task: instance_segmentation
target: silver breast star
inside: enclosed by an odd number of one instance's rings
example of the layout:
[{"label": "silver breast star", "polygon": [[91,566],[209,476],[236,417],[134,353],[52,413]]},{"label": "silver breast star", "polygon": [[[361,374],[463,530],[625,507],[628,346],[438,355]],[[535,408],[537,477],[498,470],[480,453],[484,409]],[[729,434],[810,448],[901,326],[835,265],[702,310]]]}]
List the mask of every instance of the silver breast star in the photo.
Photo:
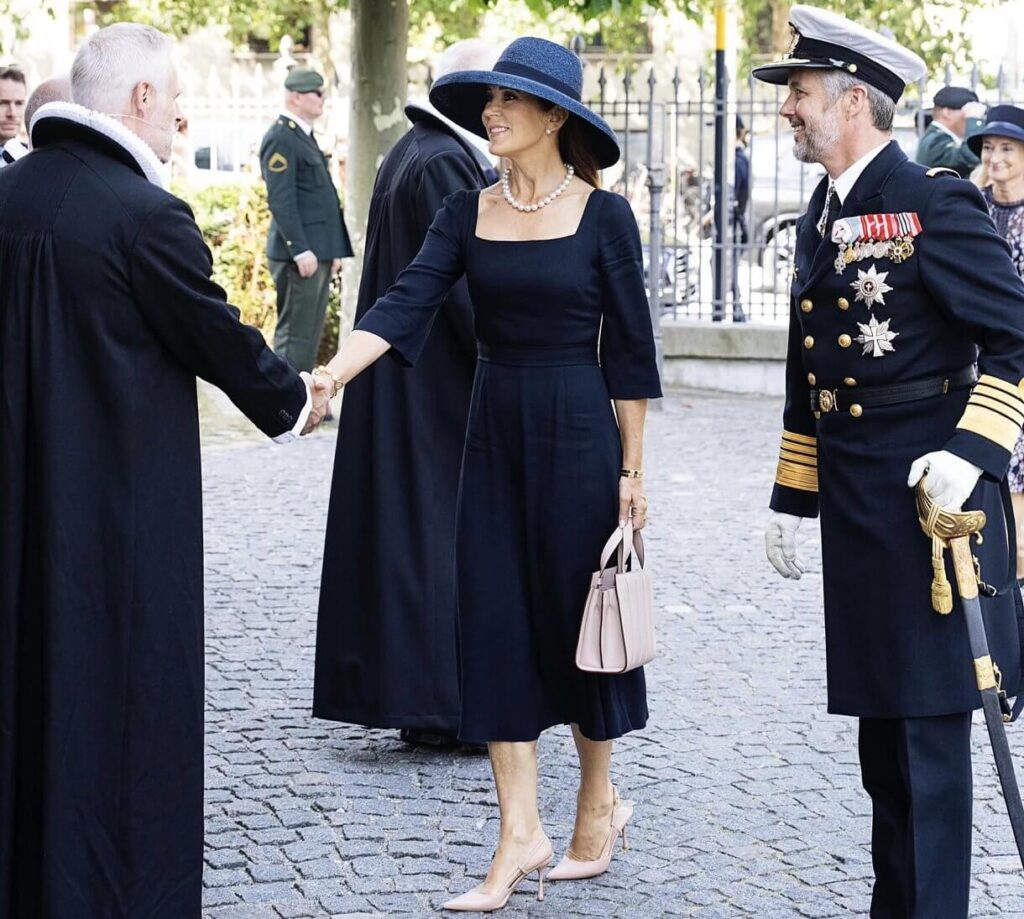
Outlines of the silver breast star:
[{"label": "silver breast star", "polygon": [[855,301],[863,300],[869,309],[877,303],[885,305],[884,294],[892,291],[892,287],[885,283],[888,272],[877,272],[876,267],[873,263],[867,271],[857,269],[857,279],[850,284],[856,292]]},{"label": "silver breast star", "polygon": [[887,319],[880,323],[873,314],[868,324],[857,323],[862,333],[855,339],[863,345],[863,355],[867,355],[870,351],[872,357],[879,358],[888,352],[894,352],[895,349],[891,341],[901,333],[890,330],[889,325],[891,320]]}]

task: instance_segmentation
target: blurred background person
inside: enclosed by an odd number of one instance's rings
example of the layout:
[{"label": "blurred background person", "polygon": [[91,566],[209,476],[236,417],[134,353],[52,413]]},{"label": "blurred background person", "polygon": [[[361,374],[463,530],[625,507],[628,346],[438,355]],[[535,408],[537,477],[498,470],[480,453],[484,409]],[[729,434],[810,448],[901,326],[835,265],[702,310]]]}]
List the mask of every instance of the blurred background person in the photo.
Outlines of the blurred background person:
[{"label": "blurred background person", "polygon": [[11,164],[29,151],[22,139],[27,88],[25,75],[20,69],[13,67],[0,68],[0,145],[0,167]]},{"label": "blurred background person", "polygon": [[743,309],[739,279],[739,264],[749,242],[749,234],[747,222],[747,211],[750,195],[750,163],[747,148],[750,133],[741,117],[737,114],[736,123],[733,195],[732,204],[732,278],[733,322],[744,322],[747,318]]},{"label": "blurred background person", "polygon": [[[40,107],[51,102],[72,102],[70,79],[68,75],[62,74],[47,79],[40,83],[29,96],[25,106],[24,115],[26,131],[30,130],[32,119]],[[31,139],[29,135],[28,145],[31,149]]]},{"label": "blurred background person", "polygon": [[[985,123],[966,141],[972,152],[980,158],[981,165],[977,179],[997,231],[1008,244],[1013,262],[1019,274],[1024,275],[1024,109],[1011,105],[999,105],[990,109]],[[1008,480],[1014,512],[1017,537],[1016,573],[1019,583],[1024,583],[1024,535],[1024,435],[1017,442],[1012,454],[1008,471]]]},{"label": "blurred background person", "polygon": [[331,178],[328,163],[315,138],[312,125],[324,112],[324,79],[318,72],[294,67],[284,80],[285,96],[284,109],[265,134],[260,149],[260,163],[272,219],[268,234],[267,253],[270,270],[277,289],[277,320],[274,336],[274,350],[298,371],[312,370],[323,329],[331,280],[340,270],[342,259],[353,255],[337,190]]},{"label": "blurred background person", "polygon": [[985,107],[978,99],[976,93],[966,87],[946,86],[937,92],[934,98],[932,121],[920,139],[916,155],[917,162],[929,167],[941,167],[952,168],[966,179],[981,160],[963,140],[980,127],[985,115]]},{"label": "blurred background person", "polygon": [[[472,307],[464,277],[452,288],[437,316],[417,366],[407,370],[393,361],[379,361],[348,386],[342,406],[326,540],[318,624],[314,716],[375,727],[400,728],[405,741],[438,745],[457,741],[460,711],[456,645],[455,529],[458,482],[476,354]],[[412,126],[382,161],[370,205],[363,270],[355,319],[359,321],[417,254],[442,201],[455,190],[484,188],[498,179],[479,140],[438,113],[425,99],[405,107]],[[436,77],[458,70],[488,70],[497,59],[497,50],[477,39],[455,43],[437,60]]]}]

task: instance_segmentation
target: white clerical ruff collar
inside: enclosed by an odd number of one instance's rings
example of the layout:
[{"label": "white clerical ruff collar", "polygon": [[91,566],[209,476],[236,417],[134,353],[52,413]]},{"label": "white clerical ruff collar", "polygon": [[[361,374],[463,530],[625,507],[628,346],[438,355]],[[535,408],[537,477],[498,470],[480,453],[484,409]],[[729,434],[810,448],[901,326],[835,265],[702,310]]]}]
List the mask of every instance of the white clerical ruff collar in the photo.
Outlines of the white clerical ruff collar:
[{"label": "white clerical ruff collar", "polygon": [[70,121],[88,128],[104,136],[124,149],[135,161],[148,181],[166,190],[167,184],[164,175],[164,167],[152,149],[140,138],[125,127],[115,118],[74,103],[57,101],[45,104],[36,113],[30,126],[30,134],[44,119],[61,119]]}]

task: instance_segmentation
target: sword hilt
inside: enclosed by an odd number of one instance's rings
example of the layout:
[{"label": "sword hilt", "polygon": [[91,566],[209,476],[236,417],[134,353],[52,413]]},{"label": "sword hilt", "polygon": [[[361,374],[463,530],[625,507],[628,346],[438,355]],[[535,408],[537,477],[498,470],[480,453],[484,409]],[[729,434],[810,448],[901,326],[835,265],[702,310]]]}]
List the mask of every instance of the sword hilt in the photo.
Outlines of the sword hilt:
[{"label": "sword hilt", "polygon": [[979,510],[962,511],[958,512],[944,509],[927,494],[924,476],[916,486],[916,503],[919,522],[922,529],[932,540],[932,555],[933,577],[931,592],[932,605],[936,611],[944,615],[952,612],[953,607],[951,587],[945,573],[944,548],[949,547],[953,557],[954,571],[961,597],[968,599],[977,597],[980,574],[970,546],[970,537],[974,535],[980,544],[983,538],[981,532],[987,521],[985,513]]}]

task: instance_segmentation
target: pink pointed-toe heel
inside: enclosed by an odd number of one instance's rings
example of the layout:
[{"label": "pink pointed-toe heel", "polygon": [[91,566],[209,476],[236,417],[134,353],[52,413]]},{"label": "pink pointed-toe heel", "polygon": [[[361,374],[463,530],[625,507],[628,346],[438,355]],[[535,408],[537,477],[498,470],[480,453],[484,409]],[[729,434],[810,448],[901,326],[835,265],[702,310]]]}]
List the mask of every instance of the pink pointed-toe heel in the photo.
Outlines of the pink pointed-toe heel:
[{"label": "pink pointed-toe heel", "polygon": [[445,903],[442,909],[454,911],[488,912],[503,909],[521,881],[536,871],[538,878],[537,901],[544,901],[544,881],[546,871],[553,859],[553,848],[545,835],[529,852],[521,865],[502,887],[496,893],[489,893],[474,889]]},{"label": "pink pointed-toe heel", "polygon": [[555,867],[548,874],[548,880],[575,880],[595,877],[607,871],[614,851],[616,840],[621,836],[623,850],[628,850],[626,827],[634,812],[634,803],[630,801],[621,801],[616,791],[610,825],[609,833],[600,856],[596,860],[584,861],[573,858],[571,848]]}]

